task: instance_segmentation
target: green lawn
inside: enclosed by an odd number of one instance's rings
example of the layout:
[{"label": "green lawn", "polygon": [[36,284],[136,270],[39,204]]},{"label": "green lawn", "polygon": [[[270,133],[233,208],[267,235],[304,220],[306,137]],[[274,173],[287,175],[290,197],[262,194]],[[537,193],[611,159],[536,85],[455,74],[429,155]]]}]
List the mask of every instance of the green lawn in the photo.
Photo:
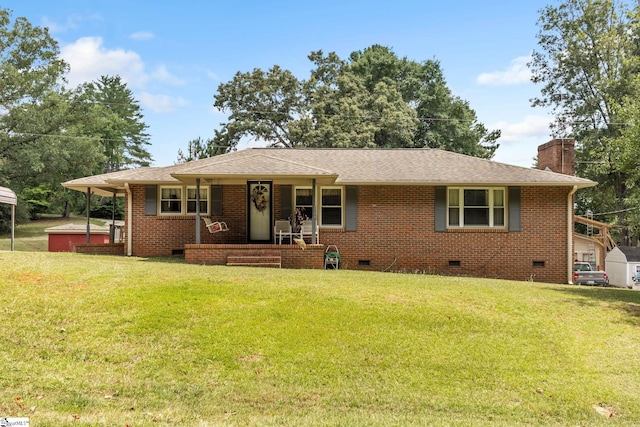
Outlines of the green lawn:
[{"label": "green lawn", "polygon": [[[346,271],[310,271],[187,265],[180,262],[71,254],[73,253],[0,252],[0,308],[2,312],[0,346],[0,416],[29,417],[33,426],[95,425],[100,426],[228,426],[477,425],[640,425],[640,293],[628,290],[434,276]],[[610,419],[597,411],[612,413]]]}]

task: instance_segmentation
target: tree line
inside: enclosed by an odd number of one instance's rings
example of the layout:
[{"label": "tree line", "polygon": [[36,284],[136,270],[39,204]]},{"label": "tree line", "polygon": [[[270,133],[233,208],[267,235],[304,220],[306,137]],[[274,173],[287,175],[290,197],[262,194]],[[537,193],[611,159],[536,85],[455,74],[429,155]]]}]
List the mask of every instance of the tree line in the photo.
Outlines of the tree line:
[{"label": "tree line", "polygon": [[[61,187],[60,183],[70,179],[132,167],[149,165],[152,159],[147,147],[150,143],[139,105],[119,76],[103,76],[96,81],[86,83],[74,88],[68,88],[64,77],[70,68],[59,56],[59,47],[46,28],[32,25],[26,18],[18,17],[13,21],[9,9],[0,9],[0,186],[10,187],[19,197],[17,212],[18,221],[24,221],[42,212],[66,212],[83,205],[82,196]],[[0,206],[0,229],[7,229],[7,206]]]},{"label": "tree line", "polygon": [[276,65],[265,71],[259,68],[246,72],[238,72],[231,81],[219,85],[213,106],[228,113],[228,122],[222,124],[213,137],[205,141],[195,140],[190,142],[187,154],[180,153],[178,160],[182,161],[209,155],[214,150],[233,150],[243,138],[258,140],[271,147],[292,148],[307,147],[356,148],[438,148],[490,159],[498,147],[499,130],[490,131],[480,122],[468,102],[454,95],[448,87],[439,62],[434,60],[419,62],[399,57],[388,46],[374,45],[363,50],[351,53],[348,59],[342,59],[334,52],[314,51],[308,57],[313,66],[308,79],[299,79],[291,72]]}]

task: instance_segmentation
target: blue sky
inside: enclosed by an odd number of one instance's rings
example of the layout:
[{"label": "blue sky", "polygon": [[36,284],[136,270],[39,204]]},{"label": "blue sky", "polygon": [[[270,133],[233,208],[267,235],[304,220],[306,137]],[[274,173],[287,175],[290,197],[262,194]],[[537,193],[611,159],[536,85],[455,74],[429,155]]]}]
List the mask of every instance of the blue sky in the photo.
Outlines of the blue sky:
[{"label": "blue sky", "polygon": [[[451,91],[468,102],[488,129],[501,129],[503,135],[494,160],[529,167],[537,153],[537,146],[551,139],[548,124],[552,118],[545,110],[530,107],[530,99],[539,94],[540,87],[532,84],[525,64],[536,45],[537,22],[540,9],[556,0],[458,0],[444,1],[422,0],[370,1],[326,0],[321,2],[184,0],[180,2],[133,0],[5,0],[1,7],[13,10],[13,17],[24,16],[35,25],[48,27],[60,46],[62,56],[72,67],[67,79],[74,85],[106,75],[120,75],[139,102],[151,137],[151,151],[156,167],[174,164],[179,149],[185,149],[190,139],[212,137],[214,129],[226,121],[225,115],[213,108],[213,99],[218,85],[230,80],[236,72],[260,68],[266,70],[276,64],[291,71],[299,78],[308,78],[312,65],[306,56],[313,51],[335,52],[345,60],[351,52],[377,44],[391,47],[398,56],[419,62],[430,59],[438,60]],[[255,141],[238,147],[259,146]]]}]

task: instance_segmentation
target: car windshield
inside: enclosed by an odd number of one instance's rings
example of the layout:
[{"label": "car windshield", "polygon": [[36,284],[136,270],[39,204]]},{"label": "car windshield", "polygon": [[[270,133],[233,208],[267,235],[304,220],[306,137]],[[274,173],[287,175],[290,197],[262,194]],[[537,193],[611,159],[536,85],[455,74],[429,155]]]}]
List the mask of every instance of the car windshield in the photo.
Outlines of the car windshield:
[{"label": "car windshield", "polygon": [[575,271],[590,271],[590,266],[587,264],[575,264]]}]

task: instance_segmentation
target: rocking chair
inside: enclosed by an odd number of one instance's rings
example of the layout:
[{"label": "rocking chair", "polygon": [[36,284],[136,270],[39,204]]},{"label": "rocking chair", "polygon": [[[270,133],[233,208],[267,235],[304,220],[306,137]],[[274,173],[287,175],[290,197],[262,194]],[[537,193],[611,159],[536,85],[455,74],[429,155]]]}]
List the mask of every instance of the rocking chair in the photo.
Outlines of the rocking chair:
[{"label": "rocking chair", "polygon": [[229,230],[228,226],[227,226],[226,222],[214,221],[210,221],[212,220],[208,217],[203,217],[203,219],[207,228],[210,233],[225,232]]}]

